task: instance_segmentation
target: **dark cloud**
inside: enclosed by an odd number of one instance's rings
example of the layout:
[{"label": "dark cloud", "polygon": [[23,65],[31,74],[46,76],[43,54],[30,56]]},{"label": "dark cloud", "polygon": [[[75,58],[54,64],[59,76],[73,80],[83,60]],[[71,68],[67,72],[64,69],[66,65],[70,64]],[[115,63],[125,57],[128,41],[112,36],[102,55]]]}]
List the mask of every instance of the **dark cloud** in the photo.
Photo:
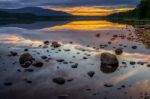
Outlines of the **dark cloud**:
[{"label": "dark cloud", "polygon": [[30,6],[67,6],[65,7],[74,6],[106,6],[104,5],[111,6],[121,6],[119,5],[130,7],[134,7],[138,4],[140,0],[0,0],[0,8],[16,8]]}]

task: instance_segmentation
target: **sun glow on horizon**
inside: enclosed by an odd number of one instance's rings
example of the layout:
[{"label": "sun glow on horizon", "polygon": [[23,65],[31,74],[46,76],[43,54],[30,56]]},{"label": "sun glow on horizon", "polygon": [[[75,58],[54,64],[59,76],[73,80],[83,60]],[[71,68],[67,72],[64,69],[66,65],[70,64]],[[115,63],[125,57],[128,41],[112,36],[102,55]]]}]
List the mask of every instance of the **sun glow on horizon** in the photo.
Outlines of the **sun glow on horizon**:
[{"label": "sun glow on horizon", "polygon": [[133,10],[135,8],[106,8],[102,7],[104,8],[92,6],[81,6],[79,7],[58,7],[50,8],[48,9],[53,9],[53,10],[66,12],[73,15],[80,16],[105,16],[113,13],[120,12],[124,12],[129,10]]}]

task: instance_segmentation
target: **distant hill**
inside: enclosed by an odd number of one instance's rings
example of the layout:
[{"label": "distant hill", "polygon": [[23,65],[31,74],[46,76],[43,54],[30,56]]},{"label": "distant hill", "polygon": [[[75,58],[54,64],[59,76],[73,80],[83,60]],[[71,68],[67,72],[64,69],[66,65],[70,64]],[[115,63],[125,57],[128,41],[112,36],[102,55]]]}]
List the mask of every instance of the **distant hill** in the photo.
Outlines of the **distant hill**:
[{"label": "distant hill", "polygon": [[0,15],[1,17],[1,13],[7,13],[16,14],[16,13],[19,14],[25,14],[26,13],[31,14],[37,16],[70,16],[70,14],[60,11],[56,11],[47,9],[45,9],[38,7],[24,7],[26,8],[14,9],[0,9],[1,12]]},{"label": "distant hill", "polygon": [[107,17],[114,18],[130,18],[145,19],[150,19],[150,0],[141,0],[141,1],[134,10],[129,11],[125,12],[121,12],[112,14]]}]

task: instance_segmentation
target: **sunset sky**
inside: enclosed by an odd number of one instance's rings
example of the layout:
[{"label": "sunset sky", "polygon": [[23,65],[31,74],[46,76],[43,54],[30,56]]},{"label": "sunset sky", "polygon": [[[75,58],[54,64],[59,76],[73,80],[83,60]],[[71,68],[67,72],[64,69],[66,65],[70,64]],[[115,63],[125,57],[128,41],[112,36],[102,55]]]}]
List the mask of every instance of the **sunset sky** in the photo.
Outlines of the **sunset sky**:
[{"label": "sunset sky", "polygon": [[0,0],[0,8],[14,8],[31,7],[36,6],[45,8],[57,10],[62,11],[75,15],[93,16],[102,15],[107,15],[116,12],[124,11],[133,9],[140,1],[141,0]]}]

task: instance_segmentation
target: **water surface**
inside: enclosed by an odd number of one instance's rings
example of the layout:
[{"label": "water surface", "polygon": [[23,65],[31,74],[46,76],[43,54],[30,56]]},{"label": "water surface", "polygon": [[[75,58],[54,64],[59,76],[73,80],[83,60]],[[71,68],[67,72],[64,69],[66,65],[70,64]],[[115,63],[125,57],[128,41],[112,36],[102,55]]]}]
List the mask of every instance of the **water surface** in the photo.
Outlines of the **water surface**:
[{"label": "water surface", "polygon": [[[82,21],[74,21],[70,22],[66,21],[40,22],[29,24],[13,24],[1,25],[0,30],[0,76],[1,74],[0,83],[0,99],[8,99],[12,98],[15,99],[41,99],[41,97],[44,99],[56,99],[61,98],[58,96],[64,96],[68,99],[142,99],[144,98],[149,99],[150,95],[150,82],[149,78],[150,74],[150,67],[146,66],[150,63],[150,47],[149,43],[144,42],[149,42],[148,33],[143,36],[142,31],[150,31],[147,29],[141,30],[130,25],[124,24],[113,23],[105,20],[84,20]],[[115,48],[123,48],[124,51],[122,55],[117,55],[119,62],[119,66],[115,71],[108,68],[102,69],[101,65],[100,57],[101,53],[108,52],[114,54]],[[19,58],[21,54],[25,53],[24,49],[29,49],[28,53],[31,53],[35,59],[44,63],[44,67],[39,68],[34,67],[32,66],[28,68],[35,70],[32,72],[28,72],[20,66],[19,62]],[[56,77],[62,77],[66,79],[66,80],[73,79],[71,82],[67,82],[63,85],[58,85],[51,80]],[[59,48],[54,49],[49,45],[45,47],[43,42],[47,40],[51,42],[56,41],[63,45]],[[94,71],[95,75],[91,78],[86,74],[90,71]],[[17,52],[19,56],[10,56],[11,51]],[[45,60],[41,59],[41,56],[47,56],[50,60]],[[3,83],[10,82],[13,84],[11,86],[7,86]],[[61,63],[57,62],[58,59],[64,59],[65,61]],[[72,68],[73,64],[78,64],[78,68]],[[25,82],[24,79],[32,81],[30,84]],[[112,87],[105,87],[106,84]],[[136,45],[136,49],[132,48]],[[135,65],[130,63],[135,62]]]}]

